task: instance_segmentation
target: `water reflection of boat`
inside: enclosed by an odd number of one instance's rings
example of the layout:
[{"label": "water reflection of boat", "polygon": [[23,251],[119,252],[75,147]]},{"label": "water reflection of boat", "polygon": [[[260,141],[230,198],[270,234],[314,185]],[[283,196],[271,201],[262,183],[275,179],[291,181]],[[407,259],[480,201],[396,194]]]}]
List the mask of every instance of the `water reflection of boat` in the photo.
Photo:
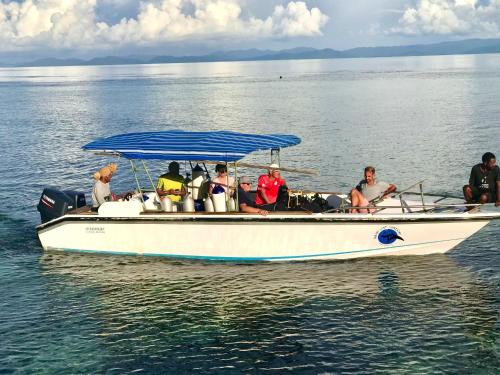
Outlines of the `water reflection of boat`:
[{"label": "water reflection of boat", "polygon": [[[232,264],[136,257],[117,257],[82,254],[63,254],[51,252],[41,256],[42,276],[47,279],[54,311],[59,305],[68,313],[68,305],[82,313],[81,328],[90,322],[94,322],[90,332],[99,340],[100,348],[105,347],[110,367],[119,367],[148,353],[140,365],[147,372],[162,372],[167,365],[172,372],[214,371],[229,365],[235,370],[276,368],[275,358],[280,358],[279,365],[298,369],[305,364],[324,371],[365,363],[362,358],[398,353],[403,356],[429,357],[447,350],[454,352],[463,344],[463,353],[476,354],[478,342],[484,354],[494,349],[494,340],[489,343],[485,338],[494,334],[497,320],[494,291],[450,257],[438,254],[420,257],[393,257],[360,259],[351,261],[265,264]],[[436,347],[436,342],[441,340],[447,344]],[[448,347],[451,338],[454,344]]]},{"label": "water reflection of boat", "polygon": [[50,252],[42,255],[41,262],[45,274],[64,276],[82,285],[114,288],[118,285],[127,285],[133,289],[157,285],[173,291],[181,297],[185,292],[196,293],[211,290],[216,294],[221,293],[226,297],[235,296],[251,299],[256,296],[279,294],[311,297],[315,295],[355,295],[363,296],[375,295],[391,285],[407,292],[435,289],[445,284],[447,288],[458,288],[471,282],[471,274],[457,264],[452,258],[440,254],[421,257],[405,257],[373,258],[335,263],[321,262],[311,262],[306,265],[291,263],[261,265],[230,263],[213,263],[209,265],[198,261],[129,257],[121,258],[119,262],[113,257],[72,253],[64,254]]},{"label": "water reflection of boat", "polygon": [[[164,212],[154,205],[148,206],[139,192],[138,200],[104,203],[97,213],[83,207],[58,217],[49,218],[36,229],[44,250],[53,250],[148,255],[229,261],[331,259],[343,259],[387,255],[419,255],[447,252],[488,224],[490,220],[500,218],[499,212],[483,212],[478,209],[466,212],[453,205],[427,204],[423,197],[421,203],[395,199],[384,202],[385,206],[370,214],[349,214],[328,208],[320,213],[289,211],[274,212],[266,216],[237,212]],[[277,150],[298,144],[300,139],[291,135],[256,135],[228,132],[197,132],[168,131],[162,132],[123,134],[90,143],[83,148],[102,154],[119,156],[129,159],[133,165],[134,160],[154,159],[225,162],[237,168],[239,160],[249,153],[259,150]],[[56,199],[44,193],[39,204],[41,208],[57,206]],[[324,194],[326,201],[331,197]]]}]

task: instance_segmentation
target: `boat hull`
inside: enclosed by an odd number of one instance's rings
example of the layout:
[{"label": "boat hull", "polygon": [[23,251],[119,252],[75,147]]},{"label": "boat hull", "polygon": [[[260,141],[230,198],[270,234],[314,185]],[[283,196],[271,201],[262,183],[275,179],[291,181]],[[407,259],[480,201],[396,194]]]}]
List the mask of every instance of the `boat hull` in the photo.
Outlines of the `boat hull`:
[{"label": "boat hull", "polygon": [[282,261],[323,259],[340,259],[392,255],[420,255],[447,252],[486,225],[493,218],[486,215],[473,217],[462,215],[383,215],[338,215],[310,215],[306,217],[271,215],[267,217],[238,215],[205,215],[201,217],[172,215],[154,215],[138,218],[110,218],[68,215],[38,227],[39,238],[45,250],[53,250],[144,255],[199,259],[233,261]]}]

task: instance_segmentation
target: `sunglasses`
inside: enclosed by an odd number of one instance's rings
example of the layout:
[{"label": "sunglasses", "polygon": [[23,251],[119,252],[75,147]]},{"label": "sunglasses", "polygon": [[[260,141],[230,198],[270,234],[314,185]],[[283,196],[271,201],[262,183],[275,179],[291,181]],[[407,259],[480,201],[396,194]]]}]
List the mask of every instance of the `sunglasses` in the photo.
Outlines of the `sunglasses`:
[{"label": "sunglasses", "polygon": [[242,183],[242,185],[251,185],[251,183]]}]

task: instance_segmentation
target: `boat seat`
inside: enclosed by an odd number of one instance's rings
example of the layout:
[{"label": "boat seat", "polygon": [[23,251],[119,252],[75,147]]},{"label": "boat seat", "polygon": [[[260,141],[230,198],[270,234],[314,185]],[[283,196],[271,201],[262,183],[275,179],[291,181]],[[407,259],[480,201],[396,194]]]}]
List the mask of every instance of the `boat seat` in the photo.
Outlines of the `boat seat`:
[{"label": "boat seat", "polygon": [[92,208],[90,205],[86,205],[72,210],[67,213],[67,214],[71,215],[72,214],[81,214],[90,213],[92,212]]},{"label": "boat seat", "polygon": [[143,207],[142,202],[135,200],[128,201],[118,201],[106,202],[101,205],[98,210],[98,216],[117,217],[122,217],[139,216],[143,211]]}]

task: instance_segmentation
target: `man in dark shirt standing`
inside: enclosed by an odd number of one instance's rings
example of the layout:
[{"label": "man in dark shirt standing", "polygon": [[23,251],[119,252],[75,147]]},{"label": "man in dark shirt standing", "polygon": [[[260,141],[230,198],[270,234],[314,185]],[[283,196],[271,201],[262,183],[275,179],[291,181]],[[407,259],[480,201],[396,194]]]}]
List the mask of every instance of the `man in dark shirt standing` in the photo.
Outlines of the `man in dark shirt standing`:
[{"label": "man in dark shirt standing", "polygon": [[500,169],[496,164],[496,158],[494,154],[489,151],[482,156],[482,163],[476,165],[472,168],[469,180],[469,185],[465,185],[463,188],[464,197],[468,203],[495,203],[495,206],[500,206]]}]

